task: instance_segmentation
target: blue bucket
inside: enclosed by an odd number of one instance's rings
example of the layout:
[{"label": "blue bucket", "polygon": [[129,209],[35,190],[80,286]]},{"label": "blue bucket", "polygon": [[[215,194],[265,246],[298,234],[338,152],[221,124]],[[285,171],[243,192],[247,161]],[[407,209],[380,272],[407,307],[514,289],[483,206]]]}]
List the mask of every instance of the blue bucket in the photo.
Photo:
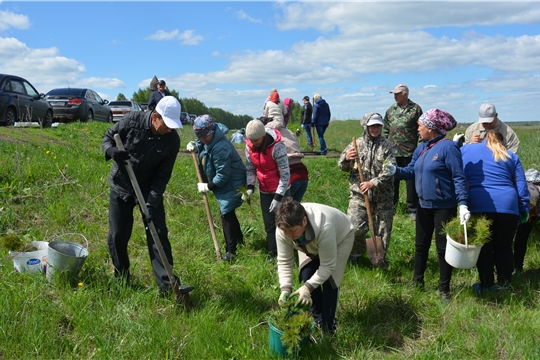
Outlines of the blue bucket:
[{"label": "blue bucket", "polygon": [[[287,351],[288,347],[283,345],[281,337],[285,332],[275,327],[272,323],[272,316],[270,316],[268,320],[269,328],[269,345],[271,354],[280,357],[290,357]],[[308,342],[315,324],[313,322],[310,332],[301,340],[300,345],[300,352]],[[299,351],[295,351],[293,355],[297,356]]]}]

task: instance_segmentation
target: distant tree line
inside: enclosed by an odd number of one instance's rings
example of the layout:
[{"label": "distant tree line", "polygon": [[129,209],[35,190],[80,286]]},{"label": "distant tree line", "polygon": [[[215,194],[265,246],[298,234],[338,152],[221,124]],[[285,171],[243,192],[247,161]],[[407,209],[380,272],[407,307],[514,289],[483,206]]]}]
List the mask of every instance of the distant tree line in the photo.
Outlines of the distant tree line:
[{"label": "distant tree line", "polygon": [[[197,115],[208,114],[212,116],[216,122],[219,122],[224,124],[231,129],[238,129],[246,126],[246,124],[253,118],[248,115],[235,115],[220,108],[209,108],[201,101],[195,98],[180,98],[179,93],[175,90],[166,89],[172,94],[171,95],[178,99],[184,112]],[[133,93],[131,100],[139,103],[139,104],[148,102],[151,92],[150,87],[143,89],[139,88],[138,91]],[[117,100],[127,100],[124,94],[121,93],[117,95]]]},{"label": "distant tree line", "polygon": [[[180,98],[179,93],[175,90],[167,89],[172,95],[180,101],[182,107],[182,111],[192,114],[200,115],[205,114],[211,115],[216,121],[224,124],[231,129],[238,129],[246,126],[246,124],[253,118],[248,115],[235,115],[220,108],[209,108],[202,102],[195,98]],[[302,106],[298,102],[294,101],[292,105],[291,114],[289,118],[289,127],[294,130],[298,127],[301,122],[301,114]],[[151,92],[150,87],[143,89],[139,88],[138,91],[133,93],[131,100],[140,103],[147,103]],[[128,100],[124,94],[119,93],[116,100]]]}]

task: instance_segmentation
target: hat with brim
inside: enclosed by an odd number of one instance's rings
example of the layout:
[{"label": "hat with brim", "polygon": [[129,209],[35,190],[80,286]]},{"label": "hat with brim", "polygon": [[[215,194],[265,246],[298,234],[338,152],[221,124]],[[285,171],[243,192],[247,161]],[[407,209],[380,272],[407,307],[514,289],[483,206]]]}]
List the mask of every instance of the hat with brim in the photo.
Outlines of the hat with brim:
[{"label": "hat with brim", "polygon": [[490,103],[485,103],[480,106],[479,113],[479,123],[489,123],[493,122],[494,119],[497,114],[496,109],[494,105]]},{"label": "hat with brim", "polygon": [[162,79],[158,81],[157,84],[161,85],[165,85],[167,83]]},{"label": "hat with brim", "polygon": [[406,92],[408,95],[409,91],[408,87],[404,84],[399,84],[389,93],[393,93],[395,94],[405,92]]},{"label": "hat with brim", "polygon": [[375,112],[369,119],[366,125],[366,126],[379,125],[384,125],[383,119],[382,118],[380,114],[376,113]]},{"label": "hat with brim", "polygon": [[166,126],[172,129],[183,128],[180,118],[181,109],[181,105],[179,101],[175,97],[171,96],[165,96],[160,100],[156,106],[155,110],[162,118]]},{"label": "hat with brim", "polygon": [[214,133],[216,127],[212,117],[208,114],[204,114],[197,117],[194,121],[193,125],[193,129],[197,138],[205,137],[209,135]]}]

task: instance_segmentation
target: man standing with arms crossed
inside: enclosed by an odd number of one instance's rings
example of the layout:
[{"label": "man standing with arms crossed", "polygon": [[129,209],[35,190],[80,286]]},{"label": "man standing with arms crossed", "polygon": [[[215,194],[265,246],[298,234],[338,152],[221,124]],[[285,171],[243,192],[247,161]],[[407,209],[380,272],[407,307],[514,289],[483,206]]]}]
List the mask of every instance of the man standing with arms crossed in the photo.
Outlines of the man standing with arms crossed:
[{"label": "man standing with arms crossed", "polygon": [[[386,112],[384,119],[383,136],[387,137],[393,144],[396,161],[398,167],[404,167],[408,165],[412,159],[412,155],[418,144],[418,126],[417,121],[423,112],[420,106],[409,99],[409,88],[404,84],[399,84],[389,93],[393,93],[396,103],[391,106]],[[410,216],[411,220],[416,221],[416,211],[418,199],[413,180],[406,180],[407,198],[407,209]],[[399,201],[399,180],[394,178],[394,205],[396,208]]]}]

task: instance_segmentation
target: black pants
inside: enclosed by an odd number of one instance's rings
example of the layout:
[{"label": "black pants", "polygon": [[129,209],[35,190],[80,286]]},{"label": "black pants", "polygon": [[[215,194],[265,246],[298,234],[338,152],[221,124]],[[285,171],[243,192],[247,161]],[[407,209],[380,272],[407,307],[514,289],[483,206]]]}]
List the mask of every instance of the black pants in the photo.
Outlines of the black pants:
[{"label": "black pants", "polygon": [[[135,198],[125,201],[119,197],[116,193],[110,190],[109,217],[109,226],[108,243],[109,249],[115,270],[115,277],[123,276],[129,281],[130,271],[129,273],[130,263],[127,249],[131,234],[134,221],[133,210],[136,205]],[[147,244],[148,250],[157,284],[161,291],[166,291],[170,289],[171,285],[168,276],[157,249],[150,231],[146,229]],[[165,214],[163,204],[158,207],[153,209],[152,220],[160,239],[160,241],[170,265],[173,266],[173,259],[165,221]],[[143,192],[143,196],[147,198],[148,192]],[[178,285],[181,283],[177,280]]]},{"label": "black pants", "polygon": [[510,284],[513,270],[513,259],[512,244],[520,216],[500,213],[484,213],[487,219],[492,220],[490,227],[491,241],[483,245],[476,265],[478,270],[481,286],[486,288],[494,285],[494,267],[496,268],[498,281],[500,285]]},{"label": "black pants", "polygon": [[514,268],[523,271],[524,259],[527,249],[527,245],[528,239],[533,228],[534,221],[530,221],[523,224],[519,224],[517,230],[514,241]]},{"label": "black pants", "polygon": [[[273,256],[277,256],[277,249],[276,236],[275,213],[270,212],[269,209],[275,194],[273,193],[267,193],[259,192],[261,209],[264,223],[265,229],[267,235],[268,249],[269,253]],[[291,191],[287,190],[284,197],[290,196],[290,192]]]},{"label": "black pants", "polygon": [[[418,205],[418,196],[415,187],[414,180],[406,180],[406,198],[407,210],[409,214],[415,213]],[[394,207],[397,207],[399,200],[400,184],[400,180],[394,178]],[[406,167],[411,161],[412,157],[396,157],[396,163],[398,167]]]},{"label": "black pants", "polygon": [[237,244],[243,242],[243,235],[240,224],[234,210],[233,210],[226,214],[221,214],[222,225],[223,227],[223,232],[226,244],[226,252],[236,254]]},{"label": "black pants", "polygon": [[456,215],[457,211],[457,207],[446,209],[425,209],[419,206],[417,207],[416,229],[416,233],[415,256],[413,282],[423,284],[424,282],[424,274],[426,269],[429,251],[433,235],[435,231],[435,242],[440,274],[439,283],[439,292],[450,292],[450,282],[453,268],[445,261],[446,241],[446,234],[441,234],[443,225]]},{"label": "black pants", "polygon": [[[314,289],[311,294],[313,304],[310,309],[316,323],[320,325],[324,331],[334,332],[336,328],[335,316],[337,308],[339,293],[339,288],[333,288],[329,280],[327,280],[320,286]],[[302,268],[299,275],[302,282],[308,281],[314,274],[320,266],[320,260],[318,256]]]}]

